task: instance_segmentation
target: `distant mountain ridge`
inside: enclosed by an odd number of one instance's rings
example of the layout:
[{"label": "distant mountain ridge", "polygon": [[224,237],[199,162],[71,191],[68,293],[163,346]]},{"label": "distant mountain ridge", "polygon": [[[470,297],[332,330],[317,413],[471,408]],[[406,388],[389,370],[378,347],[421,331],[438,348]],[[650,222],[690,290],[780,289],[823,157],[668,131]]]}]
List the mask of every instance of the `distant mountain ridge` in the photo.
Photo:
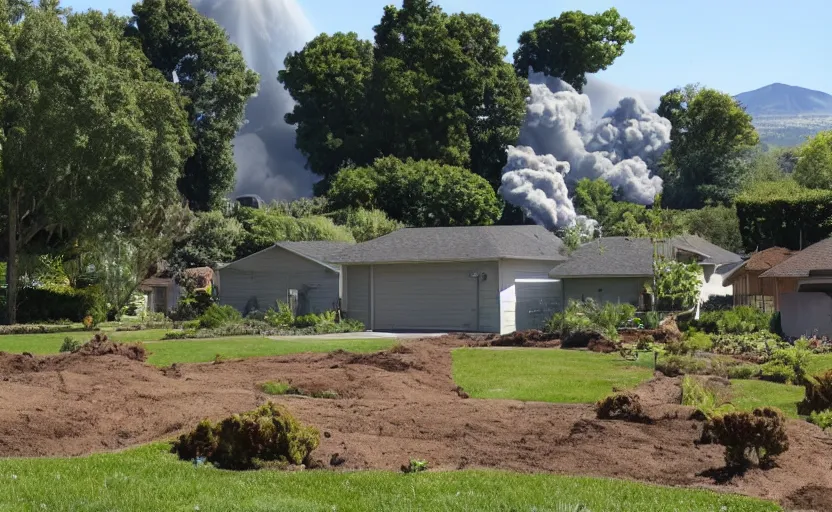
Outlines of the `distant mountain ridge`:
[{"label": "distant mountain ridge", "polygon": [[736,95],[735,98],[746,107],[747,112],[753,116],[789,116],[812,115],[832,115],[832,95],[819,91],[778,83],[774,83],[761,88]]}]

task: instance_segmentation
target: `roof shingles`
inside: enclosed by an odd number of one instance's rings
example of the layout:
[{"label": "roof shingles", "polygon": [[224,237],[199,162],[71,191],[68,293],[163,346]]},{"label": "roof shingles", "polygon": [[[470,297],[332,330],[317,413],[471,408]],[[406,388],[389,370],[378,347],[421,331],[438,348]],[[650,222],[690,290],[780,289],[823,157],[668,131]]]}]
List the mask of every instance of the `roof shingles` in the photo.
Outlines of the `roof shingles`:
[{"label": "roof shingles", "polygon": [[576,249],[570,256],[570,260],[554,267],[550,273],[550,277],[555,278],[584,277],[617,277],[629,276],[634,277],[651,276],[653,272],[653,244],[648,238],[608,237],[589,242]]},{"label": "roof shingles", "polygon": [[349,247],[331,259],[331,263],[348,264],[407,263],[477,260],[522,259],[557,261],[565,260],[562,241],[543,227],[532,225],[518,226],[487,226],[424,228],[405,228],[373,240]]},{"label": "roof shingles", "polygon": [[808,247],[767,271],[760,275],[763,278],[778,277],[808,277],[812,271],[832,271],[832,237]]}]

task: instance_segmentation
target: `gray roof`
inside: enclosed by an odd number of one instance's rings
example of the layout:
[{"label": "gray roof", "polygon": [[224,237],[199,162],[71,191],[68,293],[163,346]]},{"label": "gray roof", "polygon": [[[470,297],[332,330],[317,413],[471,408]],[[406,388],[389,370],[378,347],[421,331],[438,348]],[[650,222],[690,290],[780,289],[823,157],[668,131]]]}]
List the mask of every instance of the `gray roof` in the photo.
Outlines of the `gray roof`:
[{"label": "gray roof", "polygon": [[653,253],[654,247],[650,239],[646,238],[612,237],[606,237],[601,239],[591,241],[581,246],[571,253],[569,260],[554,267],[550,272],[550,277],[555,278],[584,277],[640,277],[653,275]]},{"label": "gray roof", "polygon": [[324,263],[331,263],[336,256],[344,250],[355,245],[351,243],[343,242],[315,241],[309,242],[277,242],[275,245],[313,260]]},{"label": "gray roof", "polygon": [[738,255],[720,247],[696,235],[682,235],[671,238],[671,243],[676,249],[700,255],[705,258],[699,263],[718,265],[741,262],[742,258]]},{"label": "gray roof", "polygon": [[549,261],[565,260],[562,241],[543,227],[534,225],[518,226],[491,226],[424,228],[405,228],[376,239],[348,247],[330,262],[345,264],[461,261],[470,260],[525,259]]}]

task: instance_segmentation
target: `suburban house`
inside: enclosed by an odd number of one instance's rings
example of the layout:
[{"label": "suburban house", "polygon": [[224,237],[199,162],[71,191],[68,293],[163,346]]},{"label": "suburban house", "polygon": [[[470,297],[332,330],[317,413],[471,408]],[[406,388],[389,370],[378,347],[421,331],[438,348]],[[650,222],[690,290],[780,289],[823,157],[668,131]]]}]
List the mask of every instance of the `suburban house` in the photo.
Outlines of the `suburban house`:
[{"label": "suburban house", "polygon": [[[166,313],[174,307],[183,293],[182,287],[176,282],[174,271],[168,267],[166,263],[162,262],[156,265],[151,276],[142,281],[139,286],[139,290],[145,294],[145,310],[157,313]],[[195,290],[207,290],[214,285],[215,275],[213,270],[207,266],[183,270],[184,274],[194,279],[196,286]]]},{"label": "suburban house", "polygon": [[598,302],[630,303],[641,309],[647,309],[652,306],[652,298],[648,292],[652,284],[654,270],[653,261],[657,256],[688,262],[696,262],[703,267],[703,283],[700,295],[702,301],[713,295],[731,294],[731,288],[723,285],[723,276],[742,261],[740,256],[725,250],[697,236],[686,235],[655,243],[648,238],[608,237],[591,241],[576,249],[568,260],[554,267],[549,273],[549,278],[562,280],[562,299],[565,304],[572,300],[582,301],[590,298]]},{"label": "suburban house", "polygon": [[406,228],[367,242],[346,248],[330,261],[341,265],[341,289],[342,307],[348,317],[362,321],[370,330],[473,331],[507,333],[519,329],[538,327],[561,306],[560,282],[549,278],[549,270],[567,259],[562,241],[542,226],[517,226],[448,227],[442,228]]},{"label": "suburban house", "polygon": [[724,284],[732,286],[733,292],[733,305],[753,306],[765,312],[779,311],[779,292],[794,292],[797,288],[797,278],[787,277],[777,279],[762,279],[761,274],[789,259],[798,252],[780,247],[773,247],[755,253],[725,276]]},{"label": "suburban house", "polygon": [[832,336],[832,237],[808,247],[761,274],[760,278],[764,281],[773,282],[781,317],[781,324],[785,335],[794,337],[804,336]]},{"label": "suburban house", "polygon": [[339,303],[340,269],[338,265],[330,263],[337,253],[352,244],[337,242],[280,242],[271,247],[221,267],[218,271],[220,282],[218,293],[220,304],[232,306],[245,314],[253,310],[265,310],[274,306],[277,301],[287,302],[298,315],[321,312],[336,309]]}]

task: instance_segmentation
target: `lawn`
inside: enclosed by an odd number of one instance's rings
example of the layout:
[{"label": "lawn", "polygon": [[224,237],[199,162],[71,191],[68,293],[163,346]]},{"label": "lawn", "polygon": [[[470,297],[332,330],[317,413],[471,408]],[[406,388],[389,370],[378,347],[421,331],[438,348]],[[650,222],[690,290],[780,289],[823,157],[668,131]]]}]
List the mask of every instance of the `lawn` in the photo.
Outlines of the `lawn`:
[{"label": "lawn", "polygon": [[[0,351],[15,353],[27,352],[38,355],[57,354],[65,337],[70,337],[85,343],[97,333],[85,331],[68,332],[37,334],[7,335],[0,336]],[[111,331],[101,331],[115,341],[124,342],[131,342],[161,340],[167,331],[162,329],[154,330],[130,331],[119,332]]]},{"label": "lawn", "polygon": [[804,399],[804,388],[800,386],[789,385],[757,380],[731,380],[731,403],[740,410],[750,411],[758,407],[770,406],[780,408],[788,417],[798,418],[796,403]]},{"label": "lawn", "polygon": [[756,512],[782,510],[775,504],[727,494],[653,486],[616,480],[547,475],[526,475],[488,471],[430,472],[413,475],[387,472],[344,472],[322,471],[292,472],[259,471],[234,473],[178,461],[163,444],[154,444],[124,452],[69,459],[0,459],[0,510],[203,511],[243,510],[248,511],[284,510],[299,511],[406,511],[419,510],[468,511],[573,511],[582,505],[593,511],[617,512],[694,511]]},{"label": "lawn", "polygon": [[374,339],[321,339],[299,340],[276,340],[260,337],[248,336],[199,340],[186,340],[151,342],[144,344],[150,353],[148,363],[159,366],[167,366],[173,363],[192,363],[213,361],[218,354],[226,359],[233,359],[283,355],[299,353],[321,353],[341,349],[349,352],[362,353],[379,351],[390,347],[398,342],[394,338]]},{"label": "lawn", "polygon": [[826,353],[828,354],[814,355],[810,357],[807,374],[814,375],[832,369],[832,353]]},{"label": "lawn", "polygon": [[618,354],[604,355],[592,352],[556,349],[467,349],[457,349],[453,353],[453,373],[455,381],[472,397],[510,399],[564,403],[592,403],[611,393],[614,386],[621,389],[634,387],[652,377],[652,370],[625,360]]}]

